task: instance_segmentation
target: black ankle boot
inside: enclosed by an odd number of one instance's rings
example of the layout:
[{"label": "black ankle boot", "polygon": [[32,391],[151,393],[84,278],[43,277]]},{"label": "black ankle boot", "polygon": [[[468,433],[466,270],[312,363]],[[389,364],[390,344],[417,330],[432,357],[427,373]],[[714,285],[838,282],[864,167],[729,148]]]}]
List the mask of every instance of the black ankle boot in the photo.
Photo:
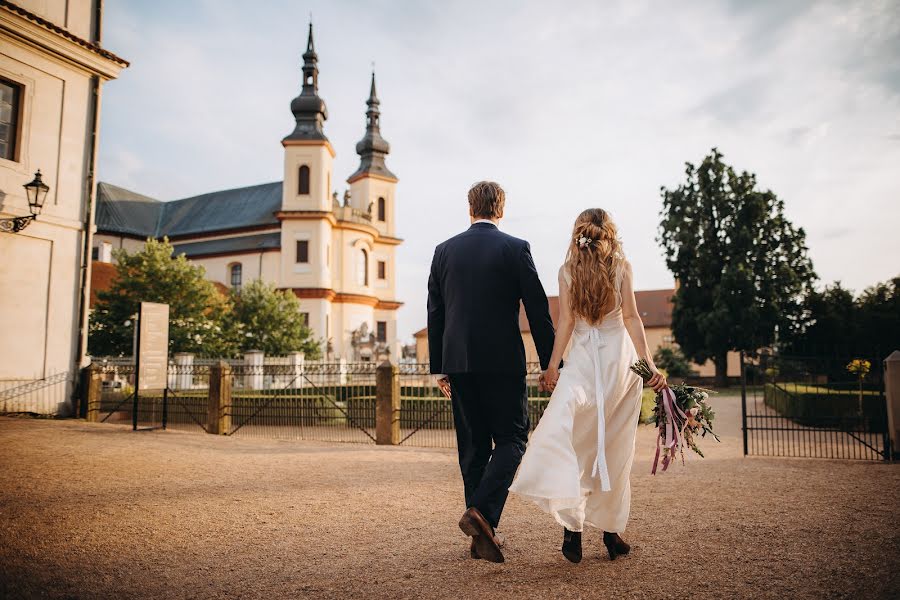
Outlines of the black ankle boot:
[{"label": "black ankle boot", "polygon": [[611,560],[615,560],[618,555],[627,555],[630,551],[630,545],[625,542],[617,533],[604,532],[603,537],[603,542],[607,549],[610,559]]},{"label": "black ankle boot", "polygon": [[566,559],[577,564],[582,560],[582,533],[569,531],[570,530],[564,528],[564,537],[561,550]]}]

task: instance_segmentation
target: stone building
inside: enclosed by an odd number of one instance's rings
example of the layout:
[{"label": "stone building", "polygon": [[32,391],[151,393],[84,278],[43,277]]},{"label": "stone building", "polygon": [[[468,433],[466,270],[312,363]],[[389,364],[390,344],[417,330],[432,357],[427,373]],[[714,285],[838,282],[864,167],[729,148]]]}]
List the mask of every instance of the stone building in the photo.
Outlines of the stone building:
[{"label": "stone building", "polygon": [[396,249],[401,242],[396,233],[396,190],[398,179],[384,164],[391,147],[380,134],[380,106],[373,72],[366,103],[365,132],[355,149],[360,158],[359,168],[346,179],[349,189],[342,199],[333,190],[335,152],[323,129],[329,113],[318,89],[318,59],[310,26],[302,70],[302,89],[289,105],[294,118],[294,129],[280,141],[284,149],[284,177],[280,181],[164,202],[105,183],[99,184],[95,259],[109,261],[112,248],[138,249],[148,237],[169,239],[177,251],[205,268],[208,278],[235,288],[259,278],[294,293],[301,301],[302,316],[323,344],[326,357],[353,360],[376,360],[387,355],[399,361],[400,353],[397,332]]},{"label": "stone building", "polygon": [[[128,62],[101,47],[101,0],[1,0],[0,5],[0,333],[0,412],[66,412],[86,347],[86,327],[95,173],[103,83],[115,79]],[[47,188],[40,211],[31,208],[23,186],[34,178],[38,169]]]}]

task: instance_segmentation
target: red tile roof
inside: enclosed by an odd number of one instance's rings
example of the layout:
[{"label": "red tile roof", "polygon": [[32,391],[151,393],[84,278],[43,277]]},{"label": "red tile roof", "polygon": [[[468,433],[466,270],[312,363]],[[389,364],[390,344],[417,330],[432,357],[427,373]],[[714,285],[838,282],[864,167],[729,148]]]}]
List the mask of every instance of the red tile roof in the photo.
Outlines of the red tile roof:
[{"label": "red tile roof", "polygon": [[[113,281],[117,275],[117,269],[116,264],[98,261],[92,261],[90,297],[90,308],[94,308],[98,299],[97,294],[102,291],[106,291],[110,289]],[[223,296],[227,296],[229,292],[229,288],[223,283],[216,281],[212,281],[213,285]]]},{"label": "red tile roof", "polygon": [[98,300],[97,296],[98,292],[109,290],[113,281],[117,275],[117,269],[115,264],[97,261],[93,261],[91,269],[90,308],[94,308]]},{"label": "red tile roof", "polygon": [[[672,298],[675,289],[663,289],[655,290],[636,291],[635,295],[639,313],[646,328],[671,327],[672,309]],[[551,318],[555,328],[559,318],[559,296],[549,296],[548,300]],[[519,317],[520,331],[525,332],[530,332],[530,328],[525,311],[520,307]],[[414,337],[422,337],[427,335],[427,327],[415,332]]]}]

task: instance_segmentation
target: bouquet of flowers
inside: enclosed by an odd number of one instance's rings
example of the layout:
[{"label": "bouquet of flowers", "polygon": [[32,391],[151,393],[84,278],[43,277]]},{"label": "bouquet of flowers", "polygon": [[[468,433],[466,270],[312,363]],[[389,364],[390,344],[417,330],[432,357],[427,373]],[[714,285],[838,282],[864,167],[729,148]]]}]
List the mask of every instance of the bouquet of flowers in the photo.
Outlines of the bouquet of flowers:
[{"label": "bouquet of flowers", "polygon": [[[686,445],[703,458],[705,456],[696,444],[696,436],[704,437],[708,433],[720,441],[711,428],[715,416],[707,401],[712,391],[702,388],[691,386],[681,383],[663,389],[656,397],[656,403],[653,411],[655,423],[658,431],[656,452],[651,473],[655,475],[662,448],[662,468],[664,472],[676,455],[680,453],[684,463],[684,445]],[[653,376],[646,359],[641,359],[629,368],[646,382]]]}]

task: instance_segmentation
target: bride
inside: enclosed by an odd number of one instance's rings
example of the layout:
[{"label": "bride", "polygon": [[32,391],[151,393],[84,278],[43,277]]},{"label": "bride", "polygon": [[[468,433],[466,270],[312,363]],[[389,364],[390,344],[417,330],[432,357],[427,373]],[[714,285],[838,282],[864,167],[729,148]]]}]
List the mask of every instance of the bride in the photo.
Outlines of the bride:
[{"label": "bride", "polygon": [[[654,375],[648,384],[659,392],[667,382],[654,366],[634,297],[631,266],[624,258],[615,225],[603,209],[587,209],[577,218],[566,260],[559,272],[560,316],[554,348],[544,383],[554,393],[533,434],[510,491],[532,500],[564,527],[562,554],[576,564],[582,559],[581,537],[584,524],[601,529],[610,560],[631,550],[619,535],[625,530],[630,508],[630,475],[641,402],[642,380],[628,369],[639,357],[647,360]],[[571,338],[572,342],[563,370],[556,369]]]}]

